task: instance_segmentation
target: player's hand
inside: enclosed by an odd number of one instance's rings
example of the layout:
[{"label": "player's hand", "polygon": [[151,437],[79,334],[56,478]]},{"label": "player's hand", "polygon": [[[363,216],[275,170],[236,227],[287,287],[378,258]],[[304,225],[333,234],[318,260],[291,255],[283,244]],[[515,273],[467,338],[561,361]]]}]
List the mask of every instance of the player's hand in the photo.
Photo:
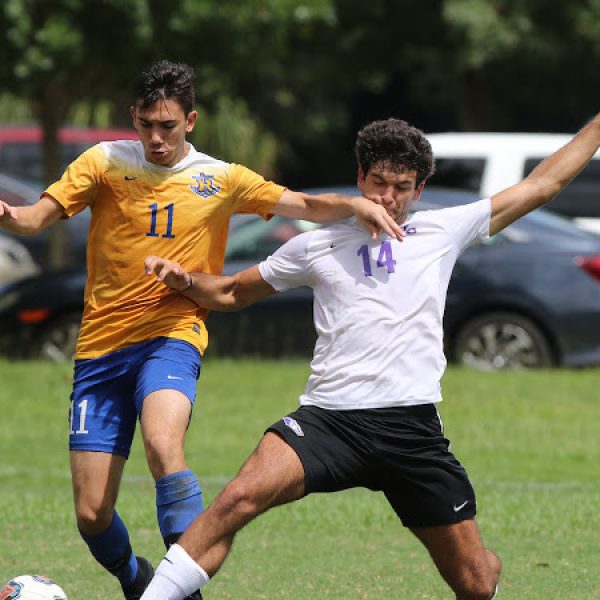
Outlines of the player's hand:
[{"label": "player's hand", "polygon": [[173,290],[180,291],[185,291],[191,287],[191,276],[176,262],[166,259],[154,256],[150,256],[145,259],[145,271],[148,276],[155,274],[157,280]]},{"label": "player's hand", "polygon": [[352,199],[352,205],[356,216],[359,221],[371,234],[373,240],[377,239],[382,230],[399,241],[402,241],[405,234],[401,226],[389,214],[383,206],[362,196],[358,196]]},{"label": "player's hand", "polygon": [[0,200],[0,222],[17,221],[17,212],[15,208],[9,205],[4,201]]}]

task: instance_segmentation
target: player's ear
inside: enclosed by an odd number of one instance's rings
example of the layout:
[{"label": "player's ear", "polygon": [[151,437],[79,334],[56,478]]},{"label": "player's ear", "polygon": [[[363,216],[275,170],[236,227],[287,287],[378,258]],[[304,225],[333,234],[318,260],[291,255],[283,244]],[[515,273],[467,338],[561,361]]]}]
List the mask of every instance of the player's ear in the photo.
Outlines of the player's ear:
[{"label": "player's ear", "polygon": [[131,107],[130,105],[130,112],[132,119],[134,127],[135,127],[136,113],[136,108],[133,104]]},{"label": "player's ear", "polygon": [[423,181],[416,186],[414,195],[413,196],[413,201],[415,202],[419,200],[425,185],[425,182]]},{"label": "player's ear", "polygon": [[197,111],[194,110],[189,112],[186,119],[186,124],[185,131],[189,133],[190,132],[194,129],[195,124],[197,120],[198,115]]},{"label": "player's ear", "polygon": [[357,185],[359,188],[365,183],[366,175],[362,168],[358,166],[357,179]]}]

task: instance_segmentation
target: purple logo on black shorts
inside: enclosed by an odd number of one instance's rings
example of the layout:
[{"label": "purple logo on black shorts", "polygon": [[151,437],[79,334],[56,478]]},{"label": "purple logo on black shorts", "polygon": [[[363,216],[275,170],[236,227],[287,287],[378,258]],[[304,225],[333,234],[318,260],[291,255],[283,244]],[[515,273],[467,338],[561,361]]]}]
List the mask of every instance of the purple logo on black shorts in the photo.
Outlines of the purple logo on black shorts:
[{"label": "purple logo on black shorts", "polygon": [[292,430],[296,435],[300,437],[304,436],[304,432],[296,420],[288,416],[283,418],[284,424]]}]

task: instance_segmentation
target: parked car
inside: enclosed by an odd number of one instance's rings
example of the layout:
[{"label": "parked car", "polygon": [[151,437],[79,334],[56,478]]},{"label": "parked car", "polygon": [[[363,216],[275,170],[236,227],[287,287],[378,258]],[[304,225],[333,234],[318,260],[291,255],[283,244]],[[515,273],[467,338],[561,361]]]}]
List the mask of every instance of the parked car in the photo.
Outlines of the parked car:
[{"label": "parked car", "polygon": [[25,246],[4,231],[0,230],[0,286],[31,276],[39,272],[39,267],[34,261],[31,255]]},{"label": "parked car", "polygon": [[84,267],[74,270],[47,271],[0,288],[0,353],[10,358],[44,358],[56,361],[68,360],[73,357],[81,319],[86,273]]},{"label": "parked car", "polygon": [[[70,265],[85,266],[87,238],[91,213],[87,209],[67,220],[62,222],[66,228],[67,232],[68,246],[67,251]],[[0,198],[13,206],[24,206],[35,203],[39,198],[43,190],[42,186],[4,174],[0,173]],[[50,230],[46,230],[35,236],[18,236],[5,232],[7,236],[10,236],[24,246],[28,251],[36,264],[43,269],[50,268],[48,251]]]},{"label": "parked car", "polygon": [[[483,196],[489,196],[517,183],[526,176],[545,158],[569,142],[572,136],[567,134],[519,133],[466,133],[449,132],[427,134],[436,158],[436,172],[429,181],[429,185],[466,189]],[[600,150],[576,179],[547,206],[548,210],[577,220],[578,224],[593,231],[600,232]]]},{"label": "parked car", "polygon": [[[563,366],[576,367],[600,364],[600,237],[581,229],[566,219],[541,209],[524,217],[485,243],[469,247],[459,259],[449,286],[444,324],[446,352],[449,360],[483,369],[521,368]],[[85,275],[82,270],[50,275],[41,275],[11,286],[0,296],[0,330],[8,331],[7,324],[14,323],[8,347],[28,355],[43,355],[57,358],[71,356],[82,300]],[[310,356],[316,338],[312,322],[312,291],[307,288],[298,288],[268,298],[238,313],[211,313],[208,322],[210,340],[209,355]],[[225,272],[237,271],[265,257],[292,236],[316,224],[276,217],[267,222],[258,217],[246,217],[234,221],[227,250]],[[426,189],[416,209],[434,209],[475,200],[479,196],[445,190]],[[356,193],[355,188],[335,188],[337,192]]]}]

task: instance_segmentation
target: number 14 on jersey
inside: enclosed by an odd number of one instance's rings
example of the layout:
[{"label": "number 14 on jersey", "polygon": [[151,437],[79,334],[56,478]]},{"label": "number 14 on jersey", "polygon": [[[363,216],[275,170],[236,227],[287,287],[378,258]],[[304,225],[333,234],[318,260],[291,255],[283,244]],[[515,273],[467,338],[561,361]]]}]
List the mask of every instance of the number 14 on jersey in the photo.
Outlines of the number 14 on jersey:
[{"label": "number 14 on jersey", "polygon": [[[395,268],[396,260],[394,260],[392,252],[392,246],[390,241],[387,240],[382,242],[379,248],[379,254],[376,263],[376,267],[381,268],[386,267],[388,273],[395,273]],[[357,252],[357,256],[362,257],[363,269],[364,275],[368,277],[373,276],[371,256],[367,245],[362,245]]]}]

